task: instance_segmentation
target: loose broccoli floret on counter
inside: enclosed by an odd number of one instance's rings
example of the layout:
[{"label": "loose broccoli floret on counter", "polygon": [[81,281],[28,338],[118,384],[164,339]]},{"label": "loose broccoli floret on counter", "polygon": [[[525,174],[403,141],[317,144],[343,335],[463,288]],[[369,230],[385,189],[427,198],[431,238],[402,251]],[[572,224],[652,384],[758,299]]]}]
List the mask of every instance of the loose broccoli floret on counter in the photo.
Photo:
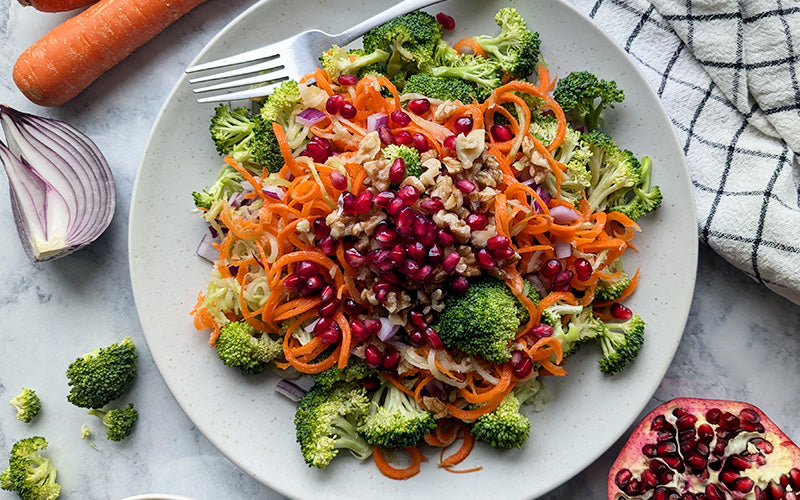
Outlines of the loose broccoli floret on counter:
[{"label": "loose broccoli floret on counter", "polygon": [[341,74],[359,75],[363,69],[386,61],[389,56],[389,52],[380,49],[376,49],[371,52],[367,52],[361,49],[354,49],[348,50],[339,46],[335,45],[324,52],[320,58],[322,68],[330,77],[334,82]]},{"label": "loose broccoli floret on counter", "polygon": [[243,177],[236,169],[226,166],[219,171],[217,178],[213,185],[208,188],[201,191],[196,191],[192,193],[193,200],[196,207],[208,209],[216,202],[221,199],[226,199],[235,192],[240,192],[244,189],[242,185]]},{"label": "loose broccoli floret on counter", "polygon": [[31,422],[32,419],[37,416],[41,409],[41,402],[39,397],[32,389],[26,388],[22,388],[21,392],[16,396],[10,400],[10,404],[17,410],[16,418],[21,421],[27,423]]},{"label": "loose broccoli floret on counter", "polygon": [[599,278],[595,290],[595,298],[602,301],[612,301],[619,298],[630,283],[630,277],[624,270],[622,266],[622,259],[618,258],[605,268],[604,273],[614,276],[608,279]]},{"label": "loose broccoli floret on counter", "polygon": [[363,37],[363,46],[367,54],[380,49],[390,54],[385,66],[387,76],[392,80],[402,71],[411,69],[411,73],[416,72],[416,67],[425,63],[433,57],[434,48],[441,38],[442,34],[442,27],[433,16],[421,11],[416,11],[400,16],[386,23],[367,32]]},{"label": "loose broccoli floret on counter", "polygon": [[466,292],[461,295],[452,295],[446,299],[444,308],[439,317],[438,324],[434,327],[445,346],[451,349],[458,349],[470,355],[477,356],[494,363],[506,363],[511,357],[511,348],[510,341],[514,339],[517,331],[526,315],[521,304],[504,282],[493,278],[481,278],[472,282]]},{"label": "loose broccoli floret on counter", "polygon": [[604,210],[608,207],[608,198],[619,191],[628,189],[638,184],[640,166],[639,162],[631,151],[618,148],[614,141],[607,135],[598,131],[593,131],[583,136],[592,152],[588,165],[591,176],[591,182],[587,195],[587,200],[591,211]]},{"label": "loose broccoli floret on counter", "polygon": [[382,153],[383,158],[392,163],[398,158],[402,158],[405,165],[405,176],[417,176],[421,175],[423,171],[418,150],[412,147],[404,145],[398,145],[392,144],[383,148]]},{"label": "loose broccoli floret on counter", "polygon": [[436,422],[432,413],[420,407],[413,398],[389,381],[385,381],[373,394],[365,419],[358,429],[368,443],[384,447],[401,447],[412,446],[418,443],[421,438],[436,427]]},{"label": "loose broccoli floret on counter", "polygon": [[57,476],[57,471],[50,459],[43,457],[39,452],[49,446],[45,438],[37,436],[20,440],[13,445],[10,455],[9,464],[0,475],[0,488],[17,493],[21,500],[54,500],[60,496],[61,486],[56,482]]},{"label": "loose broccoli floret on counter", "polygon": [[356,429],[366,415],[369,401],[364,388],[353,382],[340,382],[331,386],[314,384],[297,406],[294,421],[297,439],[305,462],[310,466],[323,469],[336,457],[341,449],[349,450],[355,457],[361,460],[368,458],[372,452],[372,448],[358,433]]},{"label": "loose broccoli floret on counter", "polygon": [[376,377],[379,373],[377,369],[369,367],[362,359],[355,357],[351,357],[348,361],[347,366],[341,369],[335,366],[320,373],[314,376],[314,384],[320,386],[325,386],[330,387],[339,382],[356,382]]},{"label": "loose broccoli floret on counter", "polygon": [[499,10],[494,17],[495,21],[501,29],[500,33],[494,36],[487,36],[483,35],[474,37],[489,58],[498,60],[501,71],[517,79],[525,79],[533,73],[539,63],[540,55],[540,41],[538,33],[529,30],[525,21],[515,8],[507,7]]},{"label": "loose broccoli floret on counter", "polygon": [[82,424],[80,429],[80,433],[81,439],[88,439],[91,435],[92,434],[91,430],[86,424]]},{"label": "loose broccoli floret on counter", "polygon": [[403,93],[412,94],[420,94],[432,99],[447,100],[457,100],[463,103],[471,103],[476,92],[475,87],[467,81],[460,78],[452,77],[436,77],[423,73],[419,73],[410,76],[405,83],[403,89]]},{"label": "loose broccoli floret on counter", "polygon": [[130,386],[136,377],[138,356],[134,342],[130,337],[125,337],[120,343],[111,345],[107,347],[95,349],[73,361],[66,370],[66,374],[71,390],[66,399],[76,406],[86,408],[100,408],[121,396]]},{"label": "loose broccoli floret on counter", "polygon": [[555,99],[561,106],[570,122],[576,127],[582,127],[587,131],[596,130],[599,126],[600,121],[606,108],[613,108],[615,103],[621,103],[624,99],[624,92],[617,88],[616,82],[603,80],[588,71],[580,71],[571,73],[559,80],[553,95]]},{"label": "loose broccoli floret on counter", "polygon": [[138,419],[138,413],[133,404],[129,403],[126,407],[119,409],[102,410],[98,409],[89,410],[87,414],[100,418],[106,429],[107,438],[112,441],[121,441],[127,438],[132,432]]},{"label": "loose broccoli floret on counter", "polygon": [[281,342],[272,338],[267,334],[256,330],[245,321],[238,321],[225,324],[221,329],[215,344],[218,356],[226,366],[239,369],[244,374],[254,374],[262,372],[268,363],[283,354],[283,347]]},{"label": "loose broccoli floret on counter", "polygon": [[542,385],[538,380],[532,379],[531,380],[520,383],[510,392],[506,396],[494,410],[480,417],[470,425],[470,431],[474,438],[484,442],[493,447],[504,448],[520,448],[530,435],[531,423],[528,417],[521,412],[522,406],[541,390]]},{"label": "loose broccoli floret on counter", "polygon": [[638,356],[644,341],[644,331],[645,323],[639,315],[634,315],[629,319],[620,323],[604,322],[605,327],[603,332],[598,338],[604,356],[599,361],[601,372],[608,374],[617,373],[626,367]]},{"label": "loose broccoli floret on counter", "polygon": [[644,157],[640,163],[639,176],[639,182],[630,188],[625,190],[621,190],[609,196],[607,207],[609,211],[619,211],[635,221],[639,218],[657,209],[661,204],[663,197],[661,192],[659,186],[651,186],[652,161],[650,157]]}]

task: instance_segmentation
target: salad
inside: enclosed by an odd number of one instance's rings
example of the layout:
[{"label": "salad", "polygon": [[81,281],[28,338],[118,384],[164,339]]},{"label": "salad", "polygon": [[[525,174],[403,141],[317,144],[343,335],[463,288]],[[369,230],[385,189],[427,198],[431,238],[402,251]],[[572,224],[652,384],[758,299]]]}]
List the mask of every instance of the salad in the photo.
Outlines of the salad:
[{"label": "salad", "polygon": [[[429,448],[442,448],[439,466],[455,473],[473,469],[458,468],[478,441],[497,448],[521,448],[530,435],[530,411],[548,400],[543,378],[568,375],[568,358],[578,350],[596,349],[600,371],[613,375],[634,361],[644,340],[644,320],[623,303],[636,288],[639,273],[624,268],[623,257],[639,228],[635,221],[659,207],[662,193],[650,183],[652,160],[638,157],[601,130],[603,113],[625,97],[615,83],[581,70],[556,80],[548,72],[537,35],[514,8],[502,8],[495,17],[499,32],[447,41],[453,18],[419,11],[404,15],[364,35],[362,49],[332,48],[320,55],[320,68],[296,81],[288,80],[252,109],[219,105],[210,120],[211,136],[224,162],[214,183],[191,196],[210,229],[198,252],[213,262],[210,282],[192,311],[197,330],[210,331],[210,343],[224,364],[251,375],[273,366],[289,380],[309,376],[313,382],[308,391],[286,381],[298,400],[294,423],[300,451],[309,466],[324,468],[345,449],[360,460],[371,458],[388,477],[404,479],[417,474]],[[402,449],[409,457],[403,464],[391,458]]]}]

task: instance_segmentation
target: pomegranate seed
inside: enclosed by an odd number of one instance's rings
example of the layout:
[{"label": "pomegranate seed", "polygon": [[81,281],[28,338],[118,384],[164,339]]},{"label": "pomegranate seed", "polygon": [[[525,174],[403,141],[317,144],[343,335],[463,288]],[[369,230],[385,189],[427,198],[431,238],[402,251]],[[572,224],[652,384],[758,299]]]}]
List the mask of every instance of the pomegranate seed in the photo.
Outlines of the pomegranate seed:
[{"label": "pomegranate seed", "polygon": [[383,358],[383,354],[377,346],[370,344],[365,348],[364,355],[364,359],[367,365],[372,368],[376,368],[381,365]]},{"label": "pomegranate seed", "polygon": [[451,245],[455,242],[453,235],[446,229],[439,229],[437,232],[436,239],[438,243],[444,247]]},{"label": "pomegranate seed", "polygon": [[504,124],[493,124],[490,130],[492,137],[495,141],[502,142],[508,141],[512,139],[513,135],[510,128]]},{"label": "pomegranate seed", "polygon": [[329,175],[330,180],[333,187],[338,190],[343,191],[347,189],[348,183],[347,177],[340,172],[333,170]]},{"label": "pomegranate seed", "polygon": [[[416,202],[420,197],[420,193],[415,186],[408,184],[403,186],[398,190],[397,195],[399,197],[407,204],[412,204]],[[405,167],[403,167],[403,173],[405,173]]]},{"label": "pomegranate seed", "polygon": [[337,81],[339,85],[346,86],[351,86],[357,84],[359,80],[357,76],[350,74],[343,74],[338,77]]},{"label": "pomegranate seed", "polygon": [[338,303],[335,301],[331,301],[321,305],[318,310],[319,317],[327,318],[331,317],[335,314],[338,309]]},{"label": "pomegranate seed", "polygon": [[304,286],[311,290],[320,290],[325,284],[324,277],[320,274],[316,274],[306,279]]},{"label": "pomegranate seed", "polygon": [[488,218],[485,214],[479,213],[472,213],[466,217],[466,222],[472,231],[480,231],[486,228],[489,222]]},{"label": "pomegranate seed", "polygon": [[745,477],[740,477],[733,483],[732,488],[735,492],[746,493],[752,490],[755,484],[755,483],[752,479]]},{"label": "pomegranate seed", "polygon": [[461,256],[455,251],[453,251],[445,257],[441,265],[443,270],[448,273],[453,273],[461,259]]},{"label": "pomegranate seed", "polygon": [[379,126],[378,127],[377,131],[383,145],[391,145],[396,143],[395,138],[389,126],[384,124]]},{"label": "pomegranate seed", "polygon": [[554,259],[548,259],[542,266],[540,270],[541,275],[546,278],[552,278],[559,274],[562,270],[562,265],[558,260]]},{"label": "pomegranate seed", "polygon": [[445,348],[439,336],[434,329],[429,326],[424,329],[423,333],[426,341],[431,348],[435,350],[441,350]]},{"label": "pomegranate seed", "polygon": [[360,214],[366,213],[371,209],[374,195],[371,191],[365,189],[355,200],[354,205],[354,209],[355,213]]},{"label": "pomegranate seed", "polygon": [[342,117],[346,119],[350,119],[354,118],[357,114],[357,110],[353,104],[345,100],[340,106],[339,112]]},{"label": "pomegranate seed", "polygon": [[456,139],[457,135],[451,135],[444,139],[443,144],[444,148],[449,150],[453,150],[455,149]]},{"label": "pomegranate seed", "polygon": [[411,346],[416,348],[421,346],[425,340],[422,332],[418,330],[412,330],[408,332],[409,342]]},{"label": "pomegranate seed", "polygon": [[591,278],[593,270],[590,262],[584,258],[578,258],[574,261],[573,265],[575,269],[575,274],[578,280],[583,282],[588,280]]},{"label": "pomegranate seed", "polygon": [[413,143],[415,148],[420,152],[424,152],[428,150],[429,146],[428,141],[425,135],[421,133],[414,133],[413,136]]},{"label": "pomegranate seed", "polygon": [[433,273],[433,268],[430,264],[426,264],[420,268],[415,278],[419,282],[425,282]]},{"label": "pomegranate seed", "polygon": [[344,259],[347,264],[354,268],[357,268],[363,265],[366,259],[356,248],[349,248],[344,251]]},{"label": "pomegranate seed", "polygon": [[343,95],[339,94],[332,94],[327,100],[325,106],[327,112],[334,115],[339,113],[342,104],[345,100]]},{"label": "pomegranate seed", "polygon": [[416,327],[421,328],[428,326],[425,316],[422,312],[418,311],[411,311],[409,314],[409,319]]},{"label": "pomegranate seed", "polygon": [[475,254],[476,260],[481,268],[486,269],[491,269],[495,267],[496,263],[494,259],[487,250],[485,248],[481,249]]},{"label": "pomegranate seed", "polygon": [[454,123],[454,127],[456,134],[462,134],[466,135],[472,130],[473,126],[473,119],[467,115],[463,117],[459,117]]},{"label": "pomegranate seed", "polygon": [[519,350],[515,350],[512,354],[511,360],[512,374],[518,379],[525,379],[533,372],[533,363],[529,355],[523,351]]},{"label": "pomegranate seed", "polygon": [[318,245],[319,249],[326,255],[331,255],[335,253],[336,247],[336,241],[329,235],[319,240]]},{"label": "pomegranate seed", "polygon": [[339,331],[332,329],[328,329],[322,333],[319,337],[322,344],[327,345],[332,345],[339,342],[341,335]]},{"label": "pomegranate seed", "polygon": [[295,270],[296,274],[302,278],[308,278],[313,276],[319,272],[317,265],[313,262],[309,261],[302,261],[296,266]]},{"label": "pomegranate seed", "polygon": [[318,238],[322,238],[330,234],[330,228],[327,226],[325,217],[316,217],[312,223],[312,227],[316,237]]},{"label": "pomegranate seed", "polygon": [[370,333],[362,321],[355,319],[350,322],[350,327],[352,336],[359,342],[365,340],[370,334]]},{"label": "pomegranate seed", "polygon": [[304,155],[312,158],[314,162],[319,163],[324,163],[327,159],[329,155],[327,150],[324,145],[314,141],[307,143]]},{"label": "pomegranate seed", "polygon": [[393,246],[396,242],[398,238],[398,234],[395,229],[382,222],[376,228],[373,237],[383,248],[388,248]]},{"label": "pomegranate seed", "polygon": [[390,259],[392,263],[396,266],[401,266],[405,261],[406,257],[405,250],[403,244],[397,243],[392,249],[390,253]]},{"label": "pomegranate seed", "polygon": [[411,122],[411,118],[408,114],[401,110],[394,110],[390,115],[391,121],[399,126],[403,127],[407,126]]},{"label": "pomegranate seed", "polygon": [[356,214],[355,200],[356,200],[355,196],[349,191],[346,191],[341,194],[339,199],[342,209],[345,213],[352,214]]},{"label": "pomegranate seed", "polygon": [[400,130],[395,135],[395,140],[397,144],[401,145],[410,146],[414,144],[414,139],[410,132],[404,130]]},{"label": "pomegranate seed", "polygon": [[[406,206],[397,214],[396,221],[396,225],[399,233],[405,236],[410,236],[413,232],[413,225],[416,218],[417,211],[410,207]],[[400,198],[398,192],[398,198],[405,203],[405,201]]]},{"label": "pomegranate seed", "polygon": [[487,241],[487,247],[490,251],[495,252],[501,252],[506,250],[510,246],[511,240],[505,236],[500,235],[491,237]]},{"label": "pomegranate seed", "polygon": [[477,188],[475,184],[471,181],[466,179],[462,179],[457,181],[455,185],[462,193],[468,194],[474,192]]},{"label": "pomegranate seed", "polygon": [[539,323],[531,328],[531,333],[534,337],[538,338],[551,337],[554,333],[554,327],[546,323]]},{"label": "pomegranate seed", "polygon": [[553,284],[557,286],[568,284],[570,283],[574,276],[573,272],[569,270],[563,270],[556,275],[553,280]]},{"label": "pomegranate seed", "polygon": [[415,260],[409,259],[404,262],[403,267],[403,273],[407,275],[408,277],[413,279],[416,275],[419,270],[419,264]]},{"label": "pomegranate seed", "polygon": [[427,112],[430,108],[430,101],[424,97],[420,99],[414,99],[410,100],[407,104],[407,109],[412,112],[418,115],[421,115]]},{"label": "pomegranate seed", "polygon": [[419,242],[413,242],[405,246],[405,250],[408,257],[417,261],[422,261],[427,254],[427,250],[424,245]]},{"label": "pomegranate seed", "polygon": [[442,12],[438,12],[435,17],[444,30],[448,30],[449,31],[455,29],[455,21],[453,17],[446,14]]},{"label": "pomegranate seed", "polygon": [[444,208],[442,201],[437,197],[431,197],[423,200],[419,202],[419,207],[427,212],[432,213],[438,212]]},{"label": "pomegranate seed", "polygon": [[362,313],[362,307],[352,298],[348,296],[343,299],[342,304],[342,308],[345,313],[349,315],[356,315]]},{"label": "pomegranate seed", "polygon": [[375,298],[381,303],[385,303],[388,299],[388,297],[389,291],[385,289],[382,289],[375,292]]},{"label": "pomegranate seed", "polygon": [[718,423],[719,419],[722,414],[721,410],[717,408],[712,408],[707,411],[705,415],[705,419],[710,423],[715,425]]},{"label": "pomegranate seed", "polygon": [[633,313],[628,307],[616,302],[611,305],[610,310],[611,315],[615,318],[624,321],[629,320],[633,315]]},{"label": "pomegranate seed", "polygon": [[455,292],[463,293],[467,291],[469,287],[469,282],[466,277],[461,276],[457,276],[450,281],[450,286]]},{"label": "pomegranate seed", "polygon": [[392,349],[384,355],[381,365],[382,369],[386,371],[393,371],[398,367],[401,357],[399,352]]},{"label": "pomegranate seed", "polygon": [[435,226],[433,222],[422,214],[418,214],[418,215],[413,225],[414,235],[421,239],[427,234],[431,234],[434,230]]},{"label": "pomegranate seed", "polygon": [[372,334],[376,334],[380,332],[382,325],[379,320],[372,318],[364,319],[364,323],[368,331]]},{"label": "pomegranate seed", "polygon": [[439,263],[443,259],[442,252],[442,248],[438,245],[434,244],[429,247],[427,256],[429,261],[433,264]]},{"label": "pomegranate seed", "polygon": [[336,289],[330,284],[326,283],[322,289],[320,293],[320,298],[324,304],[325,303],[330,302],[335,300],[336,293]]},{"label": "pomegranate seed", "polygon": [[381,208],[387,208],[391,202],[391,201],[395,199],[395,194],[390,191],[382,191],[375,195],[374,200],[375,205]]},{"label": "pomegranate seed", "polygon": [[304,280],[304,278],[295,273],[289,275],[283,280],[284,286],[288,289],[296,289],[300,288]]},{"label": "pomegranate seed", "polygon": [[385,210],[392,216],[397,216],[406,206],[405,202],[399,197],[395,197],[388,205]]}]

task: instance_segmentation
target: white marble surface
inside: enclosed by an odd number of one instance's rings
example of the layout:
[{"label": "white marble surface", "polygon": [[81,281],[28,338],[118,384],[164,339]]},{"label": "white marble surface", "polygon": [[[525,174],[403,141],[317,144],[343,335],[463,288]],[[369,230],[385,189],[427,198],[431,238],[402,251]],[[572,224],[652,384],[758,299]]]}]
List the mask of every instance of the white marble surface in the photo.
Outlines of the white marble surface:
[{"label": "white marble surface", "polygon": [[[37,108],[19,93],[10,78],[13,62],[21,51],[63,18],[63,14],[42,14],[9,1],[0,4],[0,101],[18,109],[67,120],[91,136],[106,155],[116,176],[118,199],[115,218],[107,232],[91,247],[55,262],[32,264],[26,259],[13,227],[5,176],[0,176],[0,293],[0,451],[3,457],[17,439],[37,433],[51,441],[49,453],[58,466],[64,499],[118,499],[128,495],[156,491],[187,495],[203,500],[224,499],[283,498],[238,469],[202,436],[176,403],[159,376],[148,351],[136,315],[128,277],[127,228],[130,195],[139,160],[156,113],[182,70],[216,31],[253,2],[244,0],[213,0],[197,8],[106,75],[76,100],[56,109]],[[747,400],[763,408],[789,435],[800,440],[800,376],[799,307],[765,290],[703,247],[701,252],[693,305],[682,342],[670,369],[647,408],[674,397],[687,395]],[[66,401],[65,366],[79,354],[126,335],[133,337],[141,348],[140,375],[128,398],[135,403],[141,414],[138,430],[124,443],[108,443],[97,423]],[[576,478],[542,498],[548,500],[603,499],[608,469],[621,444],[617,444]],[[36,388],[45,403],[42,415],[29,426],[16,421],[12,407],[1,406],[24,385]],[[79,438],[80,424],[89,422],[96,431],[94,448]],[[0,490],[0,500],[16,498],[13,494]]]}]

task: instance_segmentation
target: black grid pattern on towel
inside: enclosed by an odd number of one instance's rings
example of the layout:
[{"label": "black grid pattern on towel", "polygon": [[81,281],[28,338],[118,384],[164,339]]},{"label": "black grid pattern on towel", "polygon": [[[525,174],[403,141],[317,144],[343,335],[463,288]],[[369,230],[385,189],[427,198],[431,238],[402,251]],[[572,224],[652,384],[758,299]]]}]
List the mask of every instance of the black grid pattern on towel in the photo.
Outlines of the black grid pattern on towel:
[{"label": "black grid pattern on towel", "polygon": [[[777,0],[752,0],[761,10],[744,15],[739,9],[712,13],[699,13],[690,0],[677,2],[636,0],[571,0],[572,4],[589,17],[634,59],[667,110],[687,159],[697,207],[698,234],[701,241],[754,279],[793,301],[800,303],[800,163],[796,153],[784,141],[758,126],[760,116],[770,117],[786,113],[800,114],[800,77],[797,72],[800,44],[800,7],[795,1],[788,6]],[[738,85],[747,83],[746,77],[772,75],[788,91],[793,91],[794,102],[771,108],[742,92]],[[772,40],[773,50],[747,62],[743,56],[743,27],[758,27],[760,23],[781,23],[786,40]],[[711,33],[720,29],[736,35],[734,46],[715,54],[720,58],[708,58],[703,46]],[[713,77],[722,74],[732,79],[728,95],[723,93]]]}]

